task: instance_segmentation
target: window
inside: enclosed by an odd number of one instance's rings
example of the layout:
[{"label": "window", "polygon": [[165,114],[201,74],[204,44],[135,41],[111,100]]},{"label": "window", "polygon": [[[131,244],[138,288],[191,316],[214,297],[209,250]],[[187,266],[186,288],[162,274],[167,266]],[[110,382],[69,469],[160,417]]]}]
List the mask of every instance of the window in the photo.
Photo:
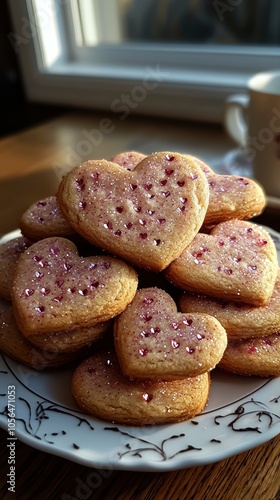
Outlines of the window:
[{"label": "window", "polygon": [[19,57],[29,100],[100,109],[118,113],[120,118],[125,118],[128,109],[137,113],[221,122],[223,116],[224,100],[230,93],[244,91],[247,80],[254,72],[279,68],[280,44],[280,4],[278,0],[196,0],[24,0],[19,2],[8,0],[14,25],[14,31],[7,35]]}]

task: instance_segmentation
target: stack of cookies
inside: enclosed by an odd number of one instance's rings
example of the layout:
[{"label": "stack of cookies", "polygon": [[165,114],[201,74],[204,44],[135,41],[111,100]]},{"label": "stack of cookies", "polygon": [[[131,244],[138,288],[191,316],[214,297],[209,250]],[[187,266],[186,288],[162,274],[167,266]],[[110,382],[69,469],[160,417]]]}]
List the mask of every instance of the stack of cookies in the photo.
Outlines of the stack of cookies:
[{"label": "stack of cookies", "polygon": [[160,152],[146,156],[137,152],[124,152],[110,160],[88,161],[69,171],[61,181],[56,195],[37,202],[24,213],[20,222],[22,236],[1,246],[0,294],[10,305],[2,314],[0,329],[0,350],[36,370],[74,362],[72,384],[73,397],[82,410],[102,419],[130,425],[162,424],[192,418],[205,408],[209,396],[211,372],[215,367],[243,375],[279,376],[280,285],[275,244],[267,231],[248,220],[262,212],[265,205],[265,196],[260,186],[251,179],[216,174],[200,160],[192,156],[169,152]]}]

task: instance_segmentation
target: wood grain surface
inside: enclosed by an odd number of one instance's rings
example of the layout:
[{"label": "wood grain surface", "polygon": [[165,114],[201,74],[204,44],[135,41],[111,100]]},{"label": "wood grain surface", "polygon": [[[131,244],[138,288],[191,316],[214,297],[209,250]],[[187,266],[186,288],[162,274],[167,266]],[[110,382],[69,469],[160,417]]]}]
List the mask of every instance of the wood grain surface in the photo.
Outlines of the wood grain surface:
[{"label": "wood grain surface", "polygon": [[[78,162],[79,156],[83,161],[89,158],[110,158],[118,152],[132,149],[147,153],[158,150],[181,151],[199,156],[206,161],[217,155],[223,155],[232,145],[220,128],[195,124],[129,118],[123,122],[113,117],[78,113],[65,116],[24,132],[0,140],[0,234],[16,229],[20,215],[31,203],[55,192],[62,173]],[[208,500],[280,500],[280,435],[253,450],[209,465],[171,472],[146,472],[97,470],[36,450],[17,440],[16,445],[16,493],[7,492],[8,455],[6,430],[0,429],[0,498],[6,500],[14,498],[22,500],[69,499],[113,499],[132,500],[167,499]],[[280,231],[280,215],[278,210],[267,208],[257,220]],[[95,132],[102,130],[101,121],[105,118],[111,119],[111,131],[102,137]],[[94,144],[87,138],[95,135],[101,139]]]}]

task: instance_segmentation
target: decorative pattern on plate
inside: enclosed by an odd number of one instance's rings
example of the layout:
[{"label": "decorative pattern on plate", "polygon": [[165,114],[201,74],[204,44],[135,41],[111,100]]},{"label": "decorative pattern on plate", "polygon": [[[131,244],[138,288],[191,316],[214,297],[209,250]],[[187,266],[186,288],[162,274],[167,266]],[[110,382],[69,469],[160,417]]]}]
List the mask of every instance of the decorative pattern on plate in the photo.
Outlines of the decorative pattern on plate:
[{"label": "decorative pattern on plate", "polygon": [[[84,415],[80,412],[44,397],[44,387],[41,395],[32,390],[21,380],[8,357],[2,356],[0,363],[1,369],[0,373],[1,387],[15,386],[17,395],[15,403],[16,436],[34,446],[55,454],[74,458],[79,461],[105,467],[109,462],[115,469],[128,468],[161,470],[161,464],[168,464],[167,469],[186,467],[218,460],[221,455],[230,456],[235,453],[240,445],[245,449],[266,440],[280,432],[280,396],[274,392],[277,386],[279,392],[279,379],[264,379],[261,384],[256,381],[257,388],[240,401],[236,401],[217,408],[207,410],[192,420],[168,426],[135,428],[111,425]],[[7,429],[7,391],[0,394],[0,425]],[[101,443],[112,443],[112,449],[108,452],[106,461],[101,461],[102,451]],[[92,443],[92,455],[100,454],[98,461],[89,456],[85,462],[85,456],[88,452],[89,443]],[[242,433],[243,437],[241,443],[233,438],[234,433]],[[248,433],[248,442],[243,435]],[[116,436],[117,440],[112,439],[112,435]]]},{"label": "decorative pattern on plate", "polygon": [[[245,451],[267,441],[280,433],[280,406],[279,379],[261,379],[257,377],[242,377],[242,385],[239,376],[220,374],[218,370],[212,371],[212,383],[208,408],[194,419],[172,425],[139,427],[117,426],[85,415],[77,409],[70,390],[71,369],[67,368],[51,370],[45,373],[38,373],[23,367],[6,356],[0,355],[0,426],[8,432],[8,386],[15,386],[15,406],[16,437],[34,447],[92,467],[103,468],[155,471],[166,471],[211,463]],[[280,234],[271,231],[280,253]]]}]

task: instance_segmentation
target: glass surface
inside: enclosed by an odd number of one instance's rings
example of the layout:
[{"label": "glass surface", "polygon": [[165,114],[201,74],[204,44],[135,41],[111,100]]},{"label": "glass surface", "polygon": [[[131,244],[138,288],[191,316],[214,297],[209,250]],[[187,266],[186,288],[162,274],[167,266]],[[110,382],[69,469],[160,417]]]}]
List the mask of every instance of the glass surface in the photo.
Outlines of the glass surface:
[{"label": "glass surface", "polygon": [[96,18],[106,23],[108,29],[100,33],[100,42],[104,43],[149,42],[188,43],[192,44],[251,45],[263,45],[280,46],[280,0],[212,0],[159,0],[103,0],[102,4],[97,0],[79,0],[81,20],[84,27],[84,45],[92,45],[96,44],[96,38],[89,35],[89,23],[93,28]]}]

